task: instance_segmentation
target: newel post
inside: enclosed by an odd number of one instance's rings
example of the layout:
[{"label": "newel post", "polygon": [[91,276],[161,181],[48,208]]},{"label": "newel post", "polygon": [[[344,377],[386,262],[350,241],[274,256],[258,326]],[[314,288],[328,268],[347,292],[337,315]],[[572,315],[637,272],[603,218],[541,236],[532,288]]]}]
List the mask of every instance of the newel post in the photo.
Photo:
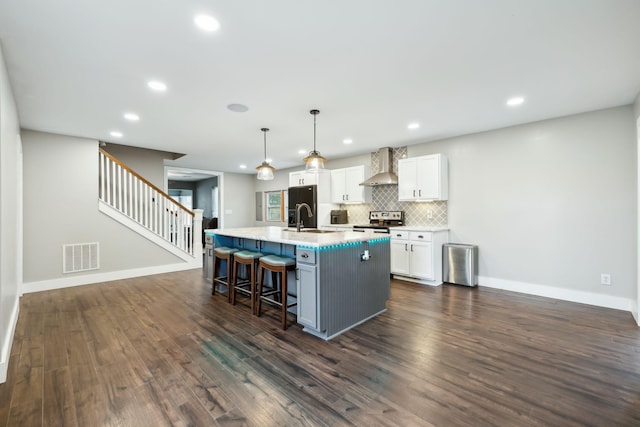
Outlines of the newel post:
[{"label": "newel post", "polygon": [[203,251],[202,240],[202,229],[203,209],[194,209],[193,228],[193,254],[196,258],[196,261],[200,263],[200,267],[202,267],[202,255]]}]

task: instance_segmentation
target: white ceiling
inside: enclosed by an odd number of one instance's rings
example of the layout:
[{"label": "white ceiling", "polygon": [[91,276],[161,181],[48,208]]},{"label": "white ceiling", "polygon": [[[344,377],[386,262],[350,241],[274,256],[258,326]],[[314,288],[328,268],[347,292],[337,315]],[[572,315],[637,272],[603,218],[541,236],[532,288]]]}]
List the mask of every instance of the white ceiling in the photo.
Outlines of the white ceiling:
[{"label": "white ceiling", "polygon": [[[277,169],[303,164],[298,149],[313,149],[313,119],[308,110],[318,108],[317,149],[329,159],[373,151],[381,146],[403,146],[554,117],[632,103],[640,88],[640,0],[240,0],[228,1],[158,0],[0,0],[0,38],[23,128],[98,139],[109,142],[187,154],[175,164],[199,169],[239,172],[241,162],[249,167],[243,172],[252,173],[263,158],[261,127],[268,127],[268,155]],[[216,16],[221,25],[219,32],[205,33],[193,26],[193,15],[203,12]],[[145,85],[149,79],[162,79],[169,87],[164,94],[153,93]],[[516,94],[527,98],[519,108],[505,107],[505,101]],[[247,104],[249,112],[235,114],[226,108],[231,103]],[[130,110],[142,117],[138,123],[127,122],[121,115]],[[109,132],[118,129],[125,135],[120,139],[111,138]],[[418,130],[406,129],[413,120],[422,124]],[[351,145],[341,143],[347,137],[354,139]]]}]

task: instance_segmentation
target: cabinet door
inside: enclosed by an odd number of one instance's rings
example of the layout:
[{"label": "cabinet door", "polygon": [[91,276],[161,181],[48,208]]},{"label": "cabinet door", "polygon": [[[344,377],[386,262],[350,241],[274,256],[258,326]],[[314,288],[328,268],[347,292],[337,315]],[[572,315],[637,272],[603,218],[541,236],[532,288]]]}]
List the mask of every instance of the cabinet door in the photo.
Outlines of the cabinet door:
[{"label": "cabinet door", "polygon": [[346,169],[337,169],[331,171],[331,202],[339,204],[346,202],[346,196],[345,181]]},{"label": "cabinet door", "polygon": [[423,242],[409,241],[410,253],[411,275],[414,277],[426,279],[433,279],[434,272],[432,242]]},{"label": "cabinet door", "polygon": [[417,183],[416,181],[417,177],[416,172],[417,166],[417,162],[416,158],[409,158],[407,159],[400,159],[398,162],[398,190],[399,200],[415,200],[417,192],[416,191]]},{"label": "cabinet door", "polygon": [[364,173],[364,166],[358,166],[345,169],[345,185],[346,201],[352,203],[361,203],[365,202],[364,192],[365,188],[359,184],[365,180]]},{"label": "cabinet door", "polygon": [[298,311],[297,318],[298,323],[317,329],[318,324],[317,313],[318,315],[317,305],[318,301],[317,292],[316,271],[317,267],[298,263],[297,270],[298,270],[297,291],[297,307]]},{"label": "cabinet door", "polygon": [[418,199],[441,199],[440,156],[438,155],[419,157],[417,164],[417,193],[416,195]]},{"label": "cabinet door", "polygon": [[317,174],[312,172],[299,171],[297,172],[291,172],[289,175],[289,186],[291,187],[295,186],[310,185],[317,185]]},{"label": "cabinet door", "polygon": [[302,176],[303,172],[291,172],[289,175],[289,187],[293,187],[303,185],[302,183],[301,185]]},{"label": "cabinet door", "polygon": [[392,239],[390,243],[390,267],[391,273],[408,275],[410,274],[409,241],[407,240],[396,240]]}]

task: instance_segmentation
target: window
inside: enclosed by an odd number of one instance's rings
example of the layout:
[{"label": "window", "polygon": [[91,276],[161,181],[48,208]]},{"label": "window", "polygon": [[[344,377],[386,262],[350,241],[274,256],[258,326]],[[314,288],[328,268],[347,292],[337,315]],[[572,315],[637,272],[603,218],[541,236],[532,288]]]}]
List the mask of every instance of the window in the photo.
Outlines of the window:
[{"label": "window", "polygon": [[169,196],[177,202],[189,210],[193,210],[193,191],[185,189],[169,189]]},{"label": "window", "polygon": [[284,221],[284,191],[269,191],[265,193],[266,197],[266,221],[279,222]]}]

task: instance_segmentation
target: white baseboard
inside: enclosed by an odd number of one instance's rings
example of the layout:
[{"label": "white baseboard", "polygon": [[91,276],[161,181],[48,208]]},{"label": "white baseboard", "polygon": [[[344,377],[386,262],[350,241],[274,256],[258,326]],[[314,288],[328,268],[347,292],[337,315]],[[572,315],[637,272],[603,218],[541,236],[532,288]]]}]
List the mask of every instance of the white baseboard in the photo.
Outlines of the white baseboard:
[{"label": "white baseboard", "polygon": [[478,276],[478,285],[484,287],[500,289],[562,300],[621,310],[628,311],[633,314],[634,301],[631,299],[603,294],[548,286],[488,277]]},{"label": "white baseboard", "polygon": [[201,268],[202,262],[194,262],[188,263],[180,263],[155,266],[101,273],[78,276],[67,277],[41,281],[23,283],[21,290],[22,293],[27,293],[44,291],[91,284],[151,275],[172,272]]},{"label": "white baseboard", "polygon": [[430,280],[413,278],[408,276],[398,275],[394,274],[391,276],[395,279],[421,284],[436,287],[441,285],[444,283],[441,281],[434,281]]},{"label": "white baseboard", "polygon": [[19,297],[16,296],[9,323],[9,330],[5,336],[0,355],[0,383],[6,382],[8,367],[14,335],[17,323],[19,311]]},{"label": "white baseboard", "polygon": [[631,311],[634,318],[639,327],[640,325],[640,319],[638,311],[638,306],[637,301],[633,301],[632,304],[632,309]]}]

